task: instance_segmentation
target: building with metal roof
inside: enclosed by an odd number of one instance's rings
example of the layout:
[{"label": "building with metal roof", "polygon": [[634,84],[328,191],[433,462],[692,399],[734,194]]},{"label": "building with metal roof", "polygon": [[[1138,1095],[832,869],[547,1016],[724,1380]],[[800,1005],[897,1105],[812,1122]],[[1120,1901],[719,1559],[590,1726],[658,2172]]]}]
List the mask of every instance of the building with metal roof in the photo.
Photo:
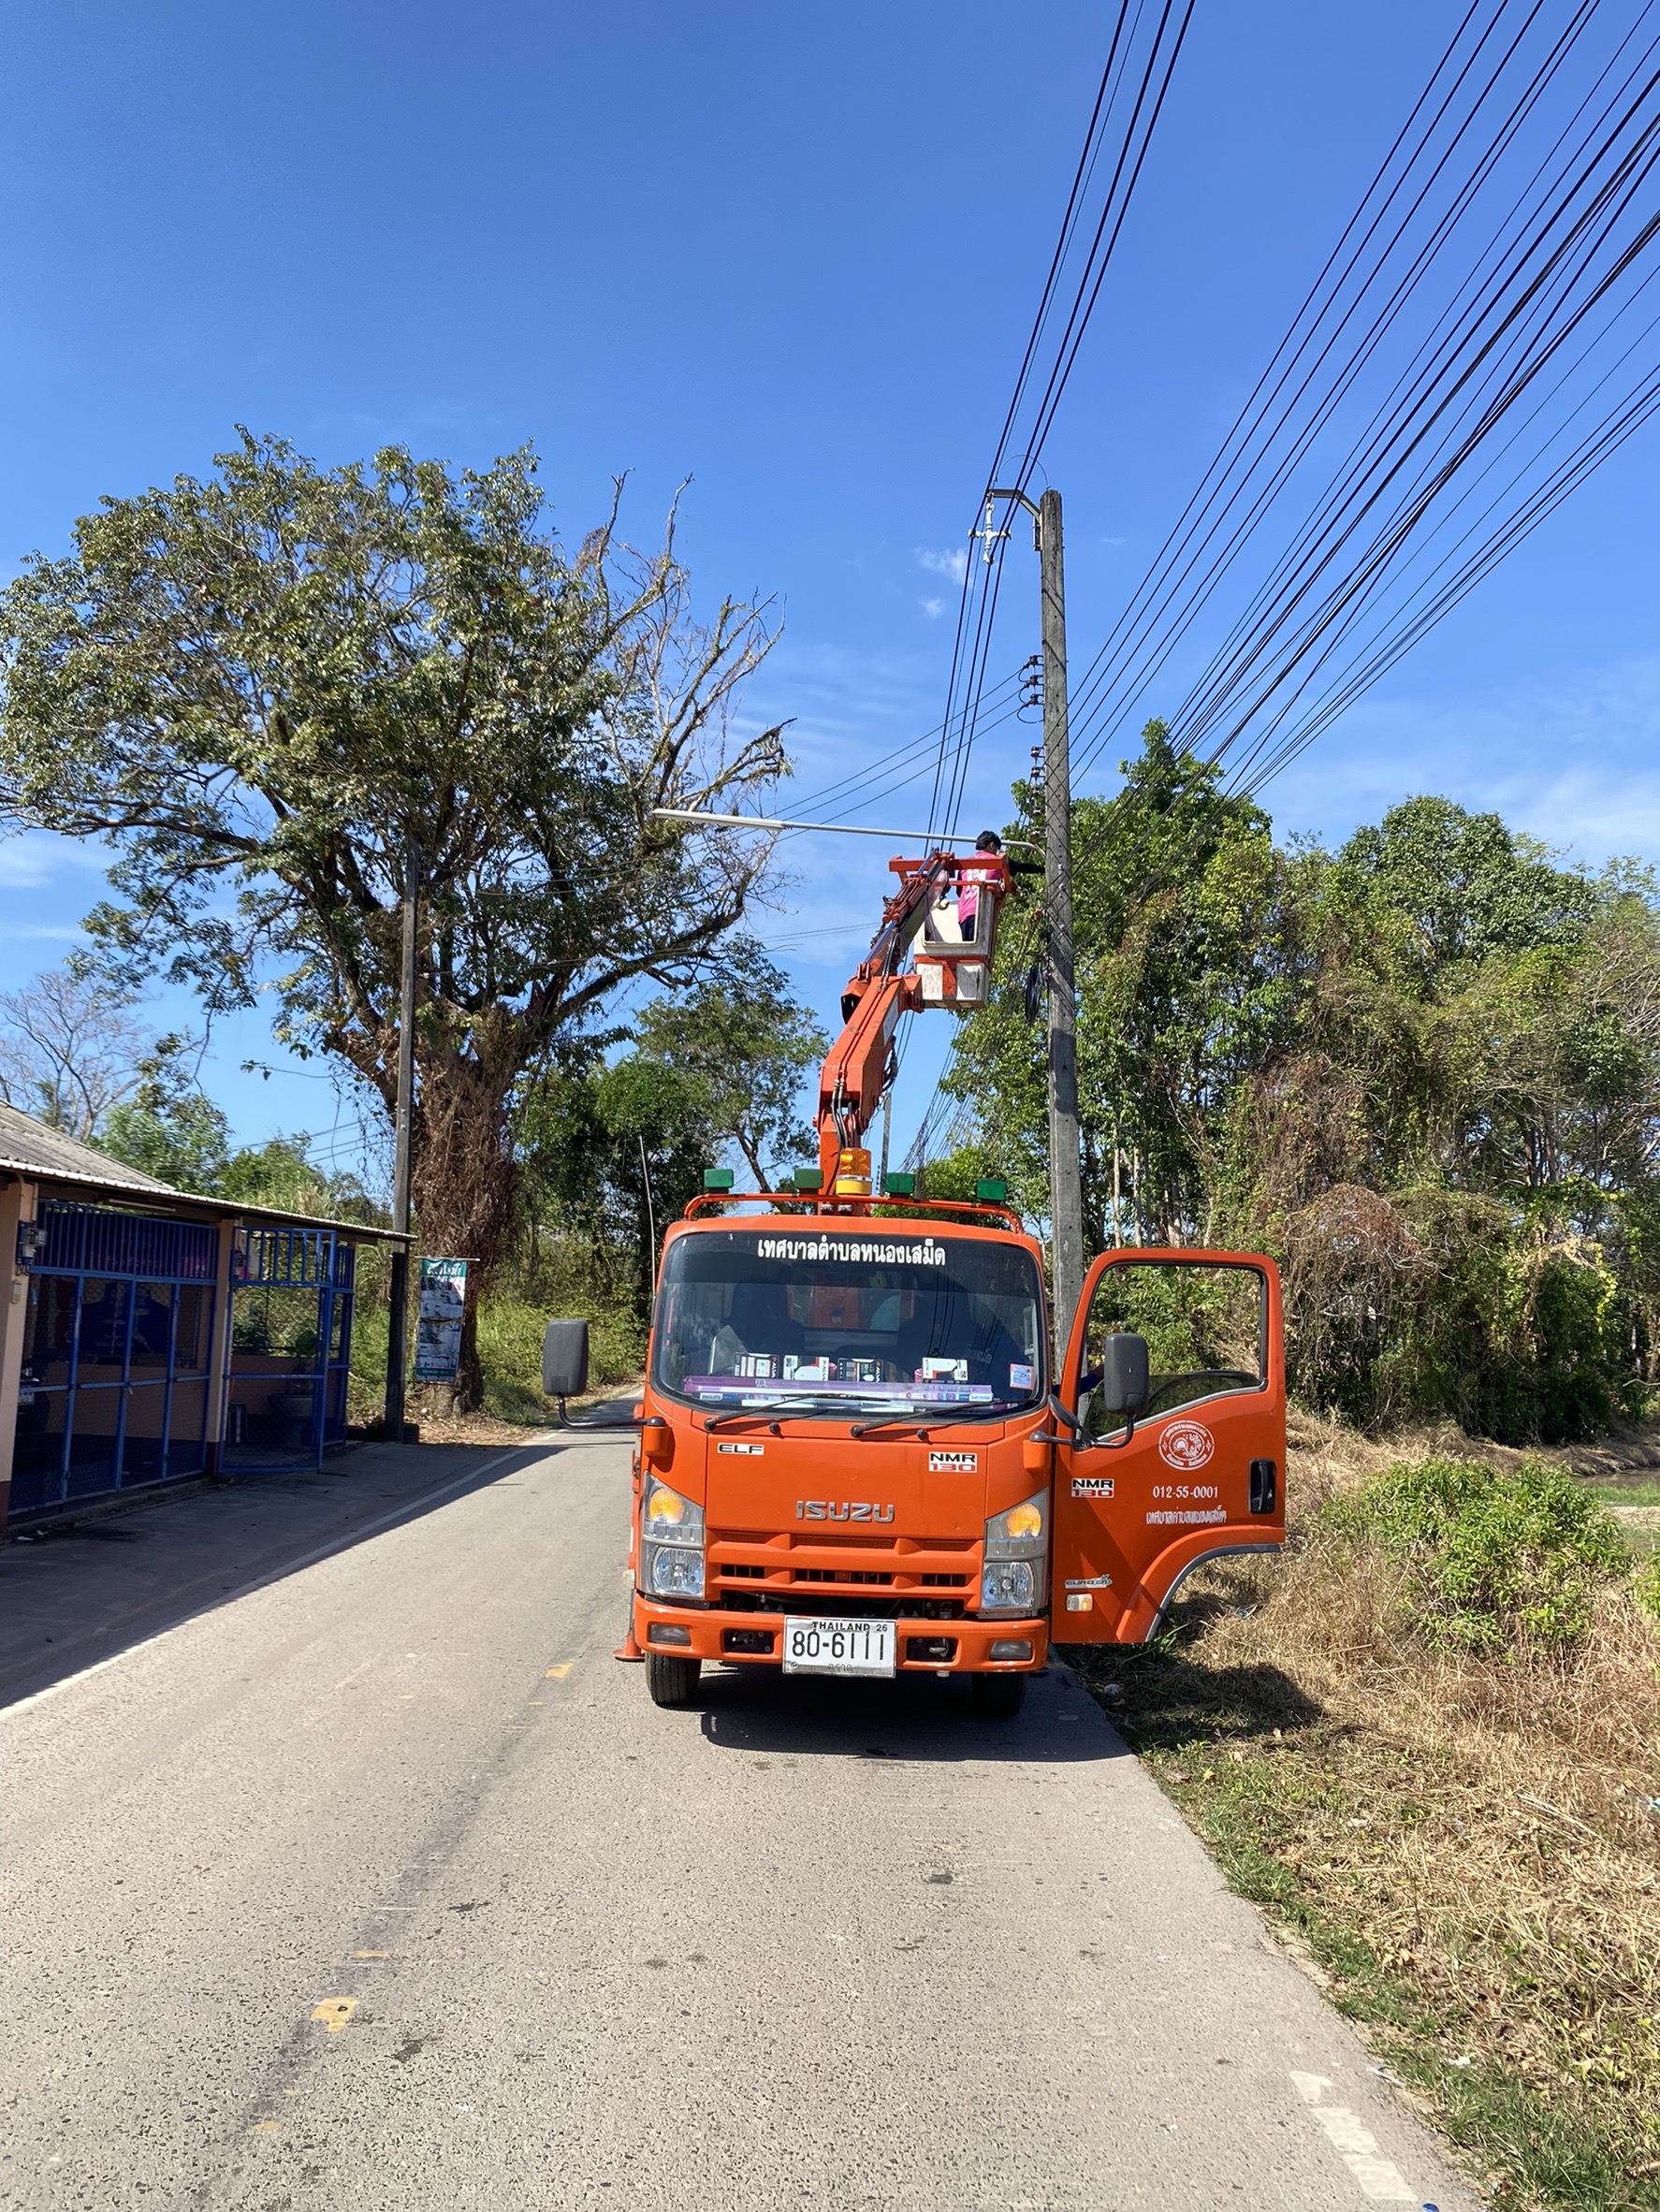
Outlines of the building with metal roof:
[{"label": "building with metal roof", "polygon": [[0,1262],[9,1270],[8,1296],[0,1303],[0,1521],[48,1517],[128,1491],[198,1476],[320,1464],[324,1450],[344,1439],[358,1246],[400,1240],[390,1230],[182,1191],[7,1104],[0,1103]]}]

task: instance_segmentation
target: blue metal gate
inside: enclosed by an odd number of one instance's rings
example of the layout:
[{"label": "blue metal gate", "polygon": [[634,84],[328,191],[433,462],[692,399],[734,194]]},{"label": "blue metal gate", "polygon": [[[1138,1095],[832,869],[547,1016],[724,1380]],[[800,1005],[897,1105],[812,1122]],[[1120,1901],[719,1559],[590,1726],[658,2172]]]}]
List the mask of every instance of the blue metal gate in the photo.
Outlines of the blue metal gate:
[{"label": "blue metal gate", "polygon": [[276,1471],[320,1465],[325,1447],[345,1437],[356,1248],[327,1227],[238,1230],[232,1258],[230,1344],[221,1463],[229,1471]]},{"label": "blue metal gate", "polygon": [[40,1211],[46,1240],[31,1267],[13,1471],[12,1510],[21,1512],[199,1473],[207,1463],[207,1418],[213,1344],[218,1232],[211,1225],[165,1220],[97,1207],[52,1201]]}]

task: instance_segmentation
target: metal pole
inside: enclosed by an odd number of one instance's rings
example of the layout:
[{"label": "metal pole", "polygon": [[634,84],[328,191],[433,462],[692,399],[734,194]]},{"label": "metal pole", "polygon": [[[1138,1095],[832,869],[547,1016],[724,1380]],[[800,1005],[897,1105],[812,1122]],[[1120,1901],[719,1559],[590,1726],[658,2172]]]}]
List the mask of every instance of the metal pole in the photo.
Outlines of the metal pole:
[{"label": "metal pole", "polygon": [[1070,804],[1061,494],[1052,488],[1041,494],[1038,518],[1038,547],[1041,560],[1045,800],[1045,909],[1048,993],[1048,1090],[1053,1292],[1057,1360],[1064,1347],[1083,1289],[1084,1252],[1077,1073]]},{"label": "metal pole", "polygon": [[[402,926],[393,1204],[393,1228],[407,1237],[411,1222],[412,1132],[416,947],[421,856],[414,838],[406,840],[401,910]],[[405,1440],[405,1375],[407,1362],[411,1266],[409,1243],[393,1244],[389,1288],[389,1324],[384,1430],[388,1441]]]},{"label": "metal pole", "polygon": [[637,1133],[641,1162],[650,1252],[650,1279],[654,1284],[657,1255],[657,1237],[652,1193],[647,1150],[644,1143],[643,1134]]}]

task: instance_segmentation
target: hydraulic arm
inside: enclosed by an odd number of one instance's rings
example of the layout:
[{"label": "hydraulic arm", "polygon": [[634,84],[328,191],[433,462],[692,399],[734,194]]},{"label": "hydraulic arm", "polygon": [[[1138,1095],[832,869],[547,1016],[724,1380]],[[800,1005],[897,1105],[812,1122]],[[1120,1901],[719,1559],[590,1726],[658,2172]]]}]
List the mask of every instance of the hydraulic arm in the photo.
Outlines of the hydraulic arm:
[{"label": "hydraulic arm", "polygon": [[889,868],[901,879],[898,891],[885,902],[881,927],[842,995],[843,1028],[826,1058],[821,1076],[818,1118],[823,1188],[829,1195],[867,1196],[871,1190],[869,1156],[860,1143],[893,1077],[895,1034],[900,1013],[937,1005],[966,1008],[986,1003],[997,911],[1009,889],[1010,866],[994,834],[987,832],[974,853],[957,856],[942,850],[921,861],[894,858]]}]

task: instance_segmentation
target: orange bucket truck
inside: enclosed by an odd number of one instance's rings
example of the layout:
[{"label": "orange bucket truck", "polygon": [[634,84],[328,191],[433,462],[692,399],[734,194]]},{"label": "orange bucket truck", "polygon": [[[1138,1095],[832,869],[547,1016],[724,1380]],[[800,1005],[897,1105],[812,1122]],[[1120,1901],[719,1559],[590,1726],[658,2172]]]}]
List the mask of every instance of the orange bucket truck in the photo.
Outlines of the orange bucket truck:
[{"label": "orange bucket truck", "polygon": [[989,836],[972,854],[891,862],[900,885],[843,999],[844,1028],[823,1066],[819,1102],[821,1163],[782,1192],[739,1193],[721,1171],[665,1233],[635,1460],[631,1632],[620,1656],[644,1658],[649,1695],[662,1706],[691,1699],[705,1662],[861,1678],[963,1674],[986,1715],[1012,1715],[1053,1639],[1068,1643],[1143,1641],[1154,1632],[1179,1582],[1198,1564],[1230,1552],[1276,1550],[1283,1541],[1286,1405],[1279,1278],[1265,1256],[1192,1249],[1114,1249],[1094,1259],[1067,1343],[1053,1346],[1041,1247],[991,1181],[968,1203],[918,1201],[906,1175],[875,1191],[863,1138],[891,1076],[894,1032],[901,1011],[984,1004],[1008,864]]}]

